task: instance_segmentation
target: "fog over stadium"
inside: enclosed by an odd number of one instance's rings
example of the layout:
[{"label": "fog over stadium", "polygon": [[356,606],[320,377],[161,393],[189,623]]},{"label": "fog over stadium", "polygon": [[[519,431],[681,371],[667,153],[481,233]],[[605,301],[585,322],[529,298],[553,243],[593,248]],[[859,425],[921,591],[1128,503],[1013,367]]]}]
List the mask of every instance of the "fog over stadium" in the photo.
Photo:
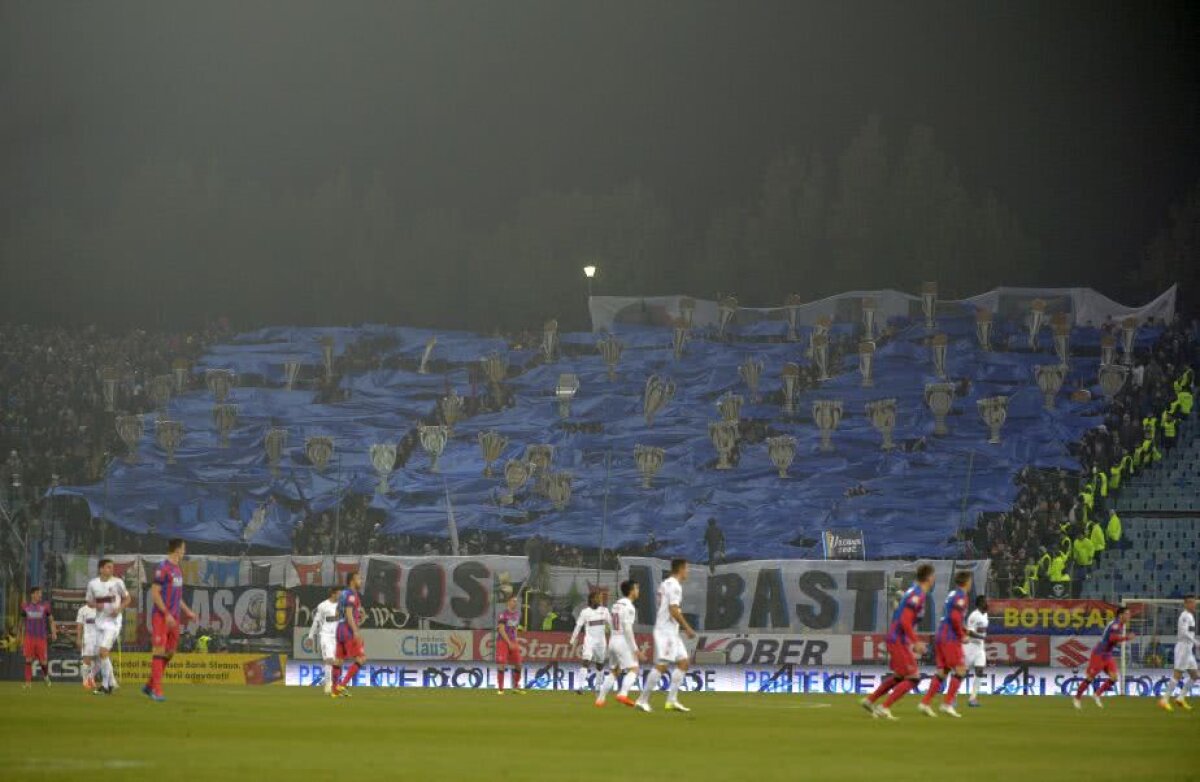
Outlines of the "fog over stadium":
[{"label": "fog over stadium", "polygon": [[1200,4],[1176,2],[868,2],[660,0],[67,2],[0,0],[0,778],[249,780],[425,777],[598,780],[662,774],[689,780],[1012,778],[1187,779],[1198,773],[1193,702],[1200,694],[1195,614],[1200,582],[1200,443],[1195,402],[1200,326]]}]

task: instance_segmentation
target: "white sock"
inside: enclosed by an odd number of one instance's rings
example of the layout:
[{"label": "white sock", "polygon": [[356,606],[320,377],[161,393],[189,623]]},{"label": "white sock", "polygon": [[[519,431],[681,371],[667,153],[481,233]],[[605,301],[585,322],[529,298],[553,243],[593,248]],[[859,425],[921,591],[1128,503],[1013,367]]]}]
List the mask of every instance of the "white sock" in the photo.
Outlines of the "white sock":
[{"label": "white sock", "polygon": [[333,674],[332,670],[333,666],[329,663],[325,663],[323,668],[324,674],[324,684],[327,689],[332,685],[332,678]]},{"label": "white sock", "polygon": [[116,687],[117,683],[115,675],[115,670],[111,656],[106,659],[106,675],[109,687]]},{"label": "white sock", "polygon": [[661,677],[662,673],[656,669],[652,669],[648,675],[646,681],[639,694],[638,703],[648,703],[652,692],[656,687]]},{"label": "white sock", "polygon": [[81,664],[81,674],[82,680],[86,681],[90,677],[92,670],[92,664],[85,662]]},{"label": "white sock", "polygon": [[598,701],[603,702],[612,690],[616,679],[612,676],[604,676],[598,695]]},{"label": "white sock", "polygon": [[670,685],[668,693],[668,703],[673,703],[677,702],[679,690],[685,675],[683,670],[678,668],[674,668],[671,673],[670,678]]},{"label": "white sock", "polygon": [[580,665],[579,678],[576,688],[581,690],[587,688],[588,676],[590,671],[587,665]]},{"label": "white sock", "polygon": [[626,671],[623,676],[619,693],[622,697],[627,697],[633,683],[638,678],[639,670],[637,667]]}]

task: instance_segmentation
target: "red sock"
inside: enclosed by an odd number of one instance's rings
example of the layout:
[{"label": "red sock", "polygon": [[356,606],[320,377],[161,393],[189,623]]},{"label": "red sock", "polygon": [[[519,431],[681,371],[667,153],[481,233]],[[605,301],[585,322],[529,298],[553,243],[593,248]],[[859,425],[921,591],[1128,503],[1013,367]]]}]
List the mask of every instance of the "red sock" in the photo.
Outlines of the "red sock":
[{"label": "red sock", "polygon": [[956,696],[960,688],[962,682],[962,678],[956,675],[952,675],[951,677],[949,686],[944,701],[946,705],[953,706],[955,701]]},{"label": "red sock", "polygon": [[501,668],[497,672],[498,689],[501,691],[505,690],[504,683],[505,670]]},{"label": "red sock", "polygon": [[889,708],[897,701],[909,692],[916,684],[914,681],[906,679],[898,684],[892,691],[884,704],[885,708]]},{"label": "red sock", "polygon": [[1076,693],[1075,698],[1078,699],[1082,698],[1086,693],[1089,686],[1092,680],[1088,679],[1082,682],[1079,686]]},{"label": "red sock", "polygon": [[333,688],[337,688],[341,673],[341,665],[331,666],[331,684]]},{"label": "red sock", "polygon": [[164,657],[156,656],[152,658],[151,674],[149,684],[151,691],[161,695],[161,684],[164,670],[166,666],[166,660]]},{"label": "red sock", "polygon": [[513,689],[521,689],[521,684],[522,668],[513,668],[513,683],[512,685]]},{"label": "red sock", "polygon": [[27,661],[24,666],[24,680],[26,684],[31,683],[32,679],[32,663]]},{"label": "red sock", "polygon": [[347,686],[350,681],[354,678],[361,667],[356,663],[352,663],[341,680],[338,684],[339,688],[343,688]]},{"label": "red sock", "polygon": [[935,674],[931,679],[927,692],[922,699],[922,704],[929,705],[937,694],[941,691],[943,682],[941,677]]},{"label": "red sock", "polygon": [[1115,685],[1115,681],[1111,679],[1107,679],[1102,682],[1098,689],[1096,693],[1097,696],[1102,696],[1110,689]]},{"label": "red sock", "polygon": [[873,703],[894,687],[900,680],[890,674],[881,681],[881,682],[873,692],[867,698],[868,702]]}]

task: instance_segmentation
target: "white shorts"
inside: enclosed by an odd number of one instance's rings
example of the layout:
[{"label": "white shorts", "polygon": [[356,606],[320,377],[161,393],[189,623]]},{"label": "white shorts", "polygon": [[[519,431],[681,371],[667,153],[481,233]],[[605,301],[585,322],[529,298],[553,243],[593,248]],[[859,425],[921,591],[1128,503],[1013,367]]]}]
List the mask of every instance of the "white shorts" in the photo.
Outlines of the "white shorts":
[{"label": "white shorts", "polygon": [[319,636],[320,652],[322,660],[330,660],[337,659],[337,644],[336,635],[327,635],[323,634]]},{"label": "white shorts", "polygon": [[96,648],[108,651],[112,649],[121,632],[121,620],[110,620],[104,621],[98,619],[96,623]]},{"label": "white shorts", "polygon": [[964,666],[969,669],[982,668],[986,668],[986,649],[985,644],[963,643],[964,659]]},{"label": "white shorts", "polygon": [[607,646],[604,640],[592,640],[585,638],[582,646],[581,655],[581,659],[585,662],[590,662],[603,665],[607,658]]},{"label": "white shorts", "polygon": [[689,658],[689,654],[678,629],[655,629],[653,633],[654,638],[655,660],[659,662],[666,662],[673,663],[679,661],[685,661]]},{"label": "white shorts", "polygon": [[93,658],[97,656],[97,645],[98,635],[95,629],[94,625],[90,626],[85,626],[83,633],[82,643],[80,655],[84,658]]},{"label": "white shorts", "polygon": [[1174,649],[1174,657],[1173,670],[1178,671],[1192,671],[1197,670],[1197,662],[1195,654],[1195,647],[1190,642],[1185,641],[1181,642],[1177,642]]},{"label": "white shorts", "polygon": [[638,662],[635,650],[630,649],[628,642],[622,637],[618,636],[611,640],[608,647],[608,655],[610,667],[621,670],[630,670],[638,667]]}]

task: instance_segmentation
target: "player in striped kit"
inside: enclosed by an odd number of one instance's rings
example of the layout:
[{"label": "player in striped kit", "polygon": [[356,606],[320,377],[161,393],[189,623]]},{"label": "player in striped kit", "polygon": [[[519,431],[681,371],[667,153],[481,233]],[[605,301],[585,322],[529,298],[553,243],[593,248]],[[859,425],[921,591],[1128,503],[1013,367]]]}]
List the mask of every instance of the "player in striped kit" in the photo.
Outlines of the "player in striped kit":
[{"label": "player in striped kit", "polygon": [[505,667],[512,667],[512,690],[523,695],[525,691],[521,688],[522,668],[522,659],[518,633],[520,629],[521,613],[517,596],[513,595],[506,601],[506,609],[497,616],[497,634],[495,646],[495,657],[498,689],[497,693],[502,696],[505,692]]},{"label": "player in striped kit", "polygon": [[621,583],[620,589],[623,596],[614,604],[611,613],[613,635],[608,645],[608,653],[611,666],[611,675],[605,678],[595,705],[603,708],[607,696],[620,680],[620,689],[615,700],[632,708],[636,703],[627,696],[631,687],[638,678],[640,660],[645,658],[639,649],[633,631],[637,616],[635,602],[640,594],[636,581],[628,580]]},{"label": "player in striped kit", "polygon": [[[883,717],[889,720],[898,720],[890,711],[891,706],[915,687],[921,681],[917,657],[925,652],[925,645],[918,637],[916,628],[924,613],[926,599],[935,582],[935,571],[932,565],[922,564],[917,569],[915,582],[905,591],[893,614],[886,640],[891,672],[872,693],[861,701],[860,705],[875,718]],[[882,706],[877,703],[884,695],[888,695]]]},{"label": "player in striped kit", "polygon": [[945,680],[949,678],[949,685],[943,703],[938,707],[942,713],[955,718],[962,717],[954,708],[956,695],[966,674],[964,661],[963,640],[966,634],[964,619],[972,582],[972,574],[964,571],[955,575],[955,589],[951,590],[945,602],[943,616],[935,636],[935,656],[937,669],[918,708],[926,716],[937,717],[930,704],[940,691]]},{"label": "player in striped kit", "polygon": [[42,589],[38,586],[32,586],[28,593],[28,601],[19,608],[23,617],[23,651],[25,660],[24,671],[24,688],[29,688],[32,680],[34,661],[39,664],[43,680],[48,687],[51,683],[48,665],[48,643],[57,639],[57,628],[52,615],[50,604],[42,600]]},{"label": "player in striped kit", "polygon": [[186,552],[185,541],[177,538],[169,540],[167,556],[156,569],[151,587],[151,616],[152,650],[151,673],[141,692],[154,701],[161,702],[166,700],[162,693],[162,680],[164,673],[178,646],[182,620],[195,621],[196,615],[183,601],[184,578],[180,564]]},{"label": "player in striped kit", "polygon": [[84,603],[78,610],[76,618],[76,644],[80,651],[82,684],[85,689],[93,690],[95,686],[93,679],[93,662],[96,655],[96,637],[95,620],[96,612],[94,608]]},{"label": "player in striped kit", "polygon": [[1122,606],[1118,610],[1113,621],[1107,625],[1100,640],[1091,653],[1084,679],[1072,700],[1074,708],[1082,709],[1082,698],[1088,688],[1100,673],[1106,673],[1109,678],[1103,681],[1092,696],[1097,707],[1103,708],[1102,696],[1114,686],[1118,673],[1114,654],[1120,644],[1133,638],[1132,634],[1126,634],[1125,622],[1128,617],[1128,607]]},{"label": "player in striped kit", "polygon": [[[1186,694],[1200,679],[1200,675],[1198,671],[1196,650],[1197,644],[1195,612],[1196,606],[1196,596],[1186,596],[1184,600],[1184,607],[1179,616],[1177,626],[1177,638],[1174,650],[1173,672],[1170,690],[1165,689],[1158,703],[1159,707],[1168,712],[1173,710],[1172,701],[1186,712],[1192,710],[1186,699]],[[1183,679],[1185,672],[1189,675],[1190,683],[1184,684]]]},{"label": "player in striped kit", "polygon": [[98,661],[96,665],[96,672],[100,677],[94,693],[111,695],[117,685],[111,659],[111,650],[120,635],[123,613],[132,601],[122,579],[114,577],[114,565],[111,559],[103,558],[98,563],[99,576],[88,583],[85,595],[86,603],[96,610],[96,641]]},{"label": "player in striped kit", "polygon": [[605,666],[608,656],[608,636],[613,630],[612,618],[608,608],[602,605],[602,592],[596,591],[589,594],[587,606],[580,611],[575,627],[569,639],[569,645],[573,647],[577,636],[582,629],[584,633],[584,641],[581,652],[580,682],[576,692],[582,693],[585,687],[590,667],[594,667],[595,677],[593,687],[597,692],[602,688],[605,675]]},{"label": "player in striped kit", "polygon": [[366,664],[365,647],[361,631],[361,625],[365,617],[362,605],[361,591],[362,581],[360,573],[356,571],[348,575],[346,589],[342,590],[338,599],[338,621],[336,633],[337,642],[336,659],[351,661],[342,677],[333,684],[330,694],[335,697],[350,697],[349,687],[360,669]]},{"label": "player in striped kit", "polygon": [[333,586],[329,591],[328,597],[314,609],[313,618],[308,637],[315,647],[324,663],[324,692],[331,695],[334,684],[341,676],[341,661],[337,655],[337,631],[339,620],[338,601],[340,590]]}]

